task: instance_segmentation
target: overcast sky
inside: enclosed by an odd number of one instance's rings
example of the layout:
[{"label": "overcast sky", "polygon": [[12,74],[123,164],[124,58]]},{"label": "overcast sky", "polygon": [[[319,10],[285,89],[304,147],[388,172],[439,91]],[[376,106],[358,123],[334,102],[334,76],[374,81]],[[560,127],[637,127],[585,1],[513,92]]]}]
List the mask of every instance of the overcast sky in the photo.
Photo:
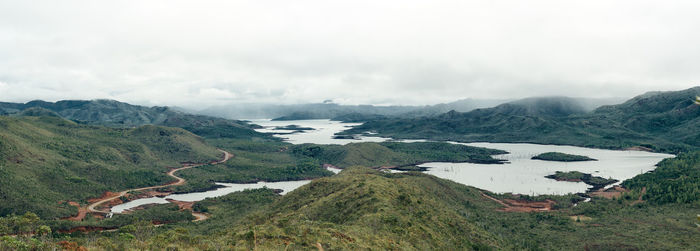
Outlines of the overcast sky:
[{"label": "overcast sky", "polygon": [[144,105],[173,105],[194,108],[231,103],[256,102],[307,103],[330,99],[342,104],[430,104],[466,98],[514,98],[552,95],[606,97],[628,97],[653,90],[680,90],[700,84],[700,1],[561,1],[463,1],[329,1],[172,1],[139,0],[135,1],[50,1],[0,0],[0,101],[13,101],[109,98]]}]

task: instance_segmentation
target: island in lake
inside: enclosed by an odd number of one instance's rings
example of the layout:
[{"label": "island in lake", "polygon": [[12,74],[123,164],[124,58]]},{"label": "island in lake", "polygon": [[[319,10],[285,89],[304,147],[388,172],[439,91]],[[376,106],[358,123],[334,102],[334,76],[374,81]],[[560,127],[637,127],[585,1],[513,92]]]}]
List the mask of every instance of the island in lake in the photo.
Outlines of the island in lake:
[{"label": "island in lake", "polygon": [[301,131],[314,130],[314,128],[308,127],[304,127],[297,125],[288,125],[286,126],[279,126],[275,127],[275,130],[288,130]]},{"label": "island in lake", "polygon": [[577,171],[572,171],[566,172],[556,171],[555,174],[544,176],[547,178],[554,179],[558,181],[583,182],[589,185],[594,186],[589,190],[597,190],[611,184],[618,182],[618,180],[610,178],[608,179],[584,173]]},{"label": "island in lake", "polygon": [[588,161],[595,161],[597,160],[586,156],[569,154],[557,152],[546,152],[533,157],[531,158],[536,160],[555,161],[567,162]]}]

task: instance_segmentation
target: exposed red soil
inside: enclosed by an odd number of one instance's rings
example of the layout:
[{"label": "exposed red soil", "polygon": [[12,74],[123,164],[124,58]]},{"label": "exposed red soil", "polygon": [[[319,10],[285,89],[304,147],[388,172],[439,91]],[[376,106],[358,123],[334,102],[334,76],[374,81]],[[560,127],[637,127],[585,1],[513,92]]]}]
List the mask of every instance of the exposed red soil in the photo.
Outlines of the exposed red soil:
[{"label": "exposed red soil", "polygon": [[606,189],[602,188],[597,191],[591,192],[588,194],[592,197],[603,197],[608,199],[619,198],[620,198],[622,193],[630,191],[619,186],[614,186],[610,188],[606,190]]},{"label": "exposed red soil", "polygon": [[103,193],[101,197],[97,198],[88,199],[87,201],[90,203],[92,203],[106,199],[115,197],[116,196],[120,194],[118,193],[107,191]]},{"label": "exposed red soil", "polygon": [[505,208],[504,211],[524,212],[537,211],[548,211],[552,210],[553,205],[556,204],[554,201],[548,199],[544,201],[532,201],[520,200],[504,199],[503,201],[511,205],[511,207]]},{"label": "exposed red soil", "polygon": [[83,207],[81,207],[79,203],[71,201],[68,201],[68,204],[74,206],[78,208],[78,214],[75,216],[65,218],[61,218],[65,220],[76,221],[82,221],[85,217],[87,214],[87,209]]},{"label": "exposed red soil", "polygon": [[174,203],[174,204],[178,205],[179,209],[182,210],[192,210],[192,208],[195,202],[189,202],[167,199],[170,203]]},{"label": "exposed red soil", "polygon": [[[170,170],[167,175],[172,177],[176,179],[176,181],[163,185],[146,187],[126,190],[118,193],[109,193],[109,196],[106,196],[107,192],[100,198],[92,200],[91,204],[87,206],[88,212],[95,214],[109,214],[110,212],[109,208],[116,205],[123,203],[125,203],[118,198],[124,196],[128,193],[134,191],[143,191],[166,187],[171,186],[176,186],[181,185],[185,183],[185,179],[179,177],[175,175],[175,172],[182,170],[196,167],[201,166],[207,164],[197,164],[189,162],[182,162],[183,167]],[[210,162],[210,164],[217,164],[224,163],[234,156],[233,155],[223,150],[218,150],[224,153],[223,159],[219,161]],[[103,209],[100,209],[104,203],[107,203],[107,208]]]},{"label": "exposed red soil", "polygon": [[[78,202],[67,202],[71,205],[78,207],[79,211],[77,215],[66,219],[74,221],[82,221],[88,213],[92,213],[97,218],[103,218],[105,214],[109,213],[111,207],[124,203],[120,197],[126,196],[130,200],[158,196],[166,196],[170,194],[169,192],[163,192],[155,191],[155,189],[171,186],[181,185],[185,183],[184,179],[174,175],[176,171],[201,166],[206,164],[182,163],[183,167],[170,170],[167,174],[177,180],[164,185],[132,189],[119,192],[113,192],[107,191],[103,193],[101,197],[87,200],[91,204],[85,207],[81,207]],[[101,227],[83,226],[65,230],[59,230],[59,232],[64,233],[102,231],[112,231],[115,229],[108,229]],[[187,202],[170,200],[179,206],[181,210],[192,210],[193,202]],[[221,150],[224,154],[223,160],[217,161],[213,161],[207,164],[219,164],[227,161],[234,156],[226,151]],[[196,219],[193,221],[201,221],[210,218],[206,214],[191,212]],[[144,191],[136,195],[128,195],[134,191]],[[155,225],[164,224],[164,222],[154,222]],[[97,208],[106,207],[103,209],[97,209]]]},{"label": "exposed red soil", "polygon": [[76,242],[65,241],[61,241],[57,243],[61,248],[62,250],[79,251],[87,251],[87,248],[83,247],[85,246],[81,246]]},{"label": "exposed red soil", "polygon": [[177,205],[181,211],[183,210],[187,210],[191,211],[191,214],[196,218],[194,222],[198,221],[202,221],[208,219],[209,215],[202,213],[194,212],[193,207],[194,203],[196,202],[177,201],[179,200],[166,199],[171,203],[173,203]]},{"label": "exposed red soil", "polygon": [[557,204],[553,201],[548,199],[544,201],[534,201],[518,200],[508,199],[500,200],[485,194],[486,193],[480,193],[485,197],[498,203],[505,207],[497,210],[499,211],[506,212],[532,212],[551,211],[554,204]]}]

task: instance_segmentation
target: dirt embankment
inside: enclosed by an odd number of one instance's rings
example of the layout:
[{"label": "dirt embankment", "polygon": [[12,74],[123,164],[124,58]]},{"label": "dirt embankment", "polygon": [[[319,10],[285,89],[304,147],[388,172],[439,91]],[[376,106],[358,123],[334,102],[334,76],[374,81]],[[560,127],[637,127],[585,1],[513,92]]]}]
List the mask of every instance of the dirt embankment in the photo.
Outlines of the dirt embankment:
[{"label": "dirt embankment", "polygon": [[187,210],[191,211],[191,214],[196,217],[195,218],[194,222],[198,221],[202,221],[208,219],[210,215],[204,213],[194,212],[193,207],[195,203],[196,202],[177,201],[179,200],[176,200],[168,199],[166,200],[179,206],[180,211]]},{"label": "dirt embankment", "polygon": [[87,210],[85,207],[81,207],[79,203],[71,201],[68,201],[67,203],[72,206],[74,206],[78,208],[78,214],[74,216],[64,218],[60,218],[64,220],[76,221],[80,221],[85,218],[87,214]]},{"label": "dirt embankment", "polygon": [[617,198],[621,198],[622,193],[630,191],[617,185],[607,189],[602,188],[597,190],[598,191],[591,192],[588,194],[592,197],[601,197],[609,199]]},{"label": "dirt embankment", "polygon": [[557,203],[548,199],[544,201],[532,201],[522,200],[506,199],[500,200],[490,196],[482,192],[481,194],[485,197],[498,203],[505,207],[497,210],[499,211],[508,212],[531,212],[552,211],[553,205]]}]

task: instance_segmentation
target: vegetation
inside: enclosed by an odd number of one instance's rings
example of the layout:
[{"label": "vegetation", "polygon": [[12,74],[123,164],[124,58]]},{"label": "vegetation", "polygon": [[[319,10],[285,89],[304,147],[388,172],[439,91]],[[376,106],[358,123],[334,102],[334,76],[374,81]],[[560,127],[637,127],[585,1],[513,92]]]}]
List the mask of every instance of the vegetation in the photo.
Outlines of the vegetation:
[{"label": "vegetation", "polygon": [[421,163],[442,161],[451,162],[502,163],[498,160],[494,159],[490,155],[506,153],[498,150],[435,142],[401,143],[395,142],[373,143],[355,143],[344,145],[321,145],[311,144],[293,145],[283,142],[259,140],[259,141],[220,139],[216,140],[207,140],[210,144],[233,153],[237,156],[224,164],[203,166],[195,169],[183,170],[177,174],[189,181],[185,185],[171,188],[176,192],[185,192],[209,190],[215,187],[214,181],[220,182],[249,183],[260,181],[285,181],[318,178],[334,174],[323,168],[323,164],[329,164],[342,168],[358,165],[374,167],[388,166],[397,167],[406,167]]},{"label": "vegetation", "polygon": [[[497,150],[434,142],[403,143],[393,142],[338,145],[291,145],[251,131],[245,124],[236,126],[227,121],[211,122],[193,117],[167,122],[199,133],[203,138],[181,129],[148,125],[134,128],[105,128],[61,119],[72,106],[78,107],[83,103],[59,102],[62,109],[34,108],[11,111],[18,117],[0,117],[0,250],[39,250],[43,249],[154,250],[305,249],[389,249],[412,250],[436,249],[517,250],[616,250],[621,249],[700,250],[700,237],[696,221],[700,208],[700,152],[687,152],[661,162],[655,171],[640,175],[623,183],[629,191],[614,199],[596,197],[583,204],[581,195],[539,196],[496,194],[417,172],[394,174],[363,167],[392,166],[416,170],[416,164],[428,161],[499,163],[492,155],[505,153]],[[404,125],[383,120],[367,124],[387,126],[400,135],[464,140],[485,138],[493,140],[572,144],[618,148],[641,145],[660,151],[694,149],[695,109],[677,101],[700,88],[684,92],[643,95],[621,105],[601,108],[590,114],[560,100],[519,102],[464,114],[454,112]],[[172,189],[178,192],[208,189],[217,181],[241,182],[317,179],[282,197],[270,189],[248,190],[194,203],[193,210],[209,214],[210,220],[195,222],[191,214],[171,204],[153,206],[132,213],[101,220],[89,216],[79,223],[55,219],[76,213],[68,201],[85,202],[86,198],[97,197],[103,191],[168,183],[167,168],[184,161],[207,162],[221,157],[216,147],[232,152],[236,157],[222,165],[208,165],[180,171],[188,183]],[[521,213],[503,210],[508,201],[523,203],[552,200],[552,211]],[[578,172],[557,172],[551,178],[584,181],[601,186],[612,181]],[[346,169],[336,176],[322,168],[322,164],[330,164]],[[81,232],[81,230],[111,229],[115,231]],[[153,224],[165,222],[170,223],[156,228]],[[108,121],[102,118],[90,121]],[[669,132],[677,133],[674,139]]]},{"label": "vegetation", "polygon": [[331,164],[335,166],[343,168],[357,165],[370,167],[393,166],[406,166],[429,162],[466,162],[499,164],[500,160],[493,159],[491,155],[501,154],[505,151],[438,142],[422,142],[408,143],[390,142],[374,143],[366,142],[364,143],[353,143],[342,146],[340,145],[325,145],[305,144],[292,146],[290,151],[296,156],[313,158],[325,164]]},{"label": "vegetation", "polygon": [[180,211],[178,206],[174,204],[155,204],[148,206],[144,209],[124,214],[115,214],[112,218],[102,219],[98,219],[90,216],[82,221],[50,220],[44,221],[44,224],[50,226],[53,231],[64,233],[69,233],[75,231],[79,231],[87,229],[115,229],[145,221],[151,224],[165,224],[181,222],[189,222],[195,219],[189,211]]},{"label": "vegetation", "polygon": [[283,181],[309,179],[333,175],[333,173],[323,168],[319,162],[311,158],[293,155],[288,150],[291,144],[277,141],[269,141],[261,140],[257,141],[226,139],[210,139],[208,143],[232,153],[236,156],[226,163],[215,165],[207,165],[196,168],[181,171],[177,174],[188,181],[184,185],[172,188],[176,192],[185,192],[209,190],[215,186],[214,182],[251,183],[259,181]]},{"label": "vegetation", "polygon": [[56,117],[10,117],[0,116],[0,199],[0,216],[33,212],[47,219],[70,216],[77,213],[76,208],[68,205],[67,201],[75,201],[85,204],[85,199],[98,197],[105,191],[115,191],[138,187],[162,184],[172,181],[172,178],[165,175],[169,167],[178,167],[184,161],[207,162],[221,158],[221,153],[198,137],[182,129],[153,126],[146,126],[130,129],[115,129],[82,125]]},{"label": "vegetation", "polygon": [[298,125],[288,125],[286,126],[279,126],[274,128],[277,130],[292,130],[297,132],[302,131],[310,130],[314,130],[313,128],[307,127],[302,127]]},{"label": "vegetation", "polygon": [[700,134],[699,127],[700,107],[694,103],[694,98],[700,94],[700,86],[683,91],[652,93],[636,97],[622,104],[601,107],[589,113],[564,100],[539,99],[508,103],[493,108],[479,109],[464,113],[452,111],[441,115],[417,118],[394,118],[373,120],[341,133],[348,135],[375,132],[381,136],[404,139],[410,138],[470,142],[478,141],[497,142],[523,142],[549,144],[561,144],[600,148],[619,149],[640,146],[663,152],[677,153],[697,149],[700,145]]},{"label": "vegetation", "polygon": [[555,161],[566,162],[589,161],[593,161],[597,160],[586,156],[569,154],[556,152],[546,152],[548,153],[543,153],[533,157],[531,158],[537,160]]},{"label": "vegetation", "polygon": [[594,186],[589,190],[597,190],[611,184],[618,182],[618,180],[614,179],[608,179],[596,176],[592,176],[591,174],[582,173],[578,171],[572,171],[566,172],[556,171],[555,174],[544,176],[547,178],[554,179],[560,181],[583,182],[589,185]]},{"label": "vegetation", "polygon": [[[154,228],[140,221],[124,226],[117,232],[78,234],[54,234],[43,239],[38,236],[1,237],[0,245],[31,244],[50,246],[60,242],[69,242],[92,249],[218,249],[315,249],[319,244],[325,249],[500,249],[504,250],[649,249],[699,249],[700,238],[695,221],[700,204],[674,203],[663,205],[636,203],[638,193],[632,192],[616,200],[600,198],[576,206],[571,202],[581,200],[576,196],[523,196],[519,199],[539,201],[545,199],[555,199],[558,203],[555,211],[536,213],[499,212],[503,206],[483,196],[481,190],[420,173],[391,174],[353,166],[334,176],[318,179],[284,196],[280,196],[268,189],[249,190],[197,203],[196,208],[211,214],[212,219],[201,222],[183,222]],[[497,197],[508,198],[507,194]]]},{"label": "vegetation", "polygon": [[666,159],[660,162],[655,170],[635,177],[631,179],[624,181],[622,185],[639,193],[645,188],[646,192],[643,195],[643,199],[655,204],[684,203],[700,204],[700,151],[680,154],[676,158]]},{"label": "vegetation", "polygon": [[190,227],[196,232],[204,234],[219,234],[226,233],[230,227],[240,224],[250,213],[265,211],[265,207],[279,200],[281,196],[276,191],[266,188],[261,188],[236,192],[223,196],[215,198],[209,198],[195,203],[193,209],[198,212],[211,214],[211,218],[204,224],[194,224]]},{"label": "vegetation", "polygon": [[157,125],[182,128],[203,137],[212,138],[270,138],[270,136],[253,130],[255,126],[243,121],[230,120],[207,116],[187,114],[167,107],[147,107],[132,105],[112,100],[94,100],[90,101],[80,100],[67,100],[58,102],[32,101],[24,104],[20,103],[6,103],[0,102],[0,114],[11,114],[25,116],[58,116],[82,124],[97,125],[120,128],[128,128],[146,125]]}]

